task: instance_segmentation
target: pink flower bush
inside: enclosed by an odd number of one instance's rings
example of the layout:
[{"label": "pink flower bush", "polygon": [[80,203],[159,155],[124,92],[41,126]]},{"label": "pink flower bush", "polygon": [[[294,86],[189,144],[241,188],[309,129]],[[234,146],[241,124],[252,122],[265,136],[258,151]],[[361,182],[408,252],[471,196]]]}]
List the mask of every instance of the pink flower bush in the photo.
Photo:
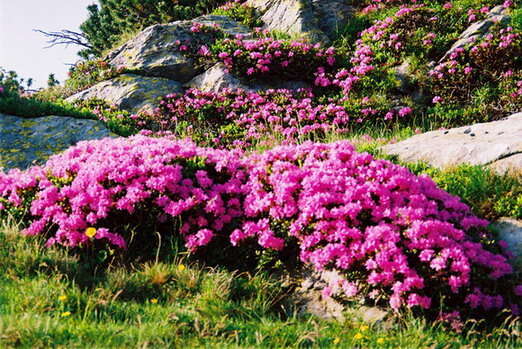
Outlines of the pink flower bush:
[{"label": "pink flower bush", "polygon": [[[252,237],[268,236],[273,242],[292,237],[298,240],[301,261],[319,270],[336,270],[344,276],[329,289],[339,289],[348,299],[358,291],[388,300],[391,308],[412,307],[429,308],[438,307],[438,292],[444,294],[447,302],[460,307],[463,303],[474,309],[499,309],[508,305],[509,300],[496,293],[497,281],[511,277],[513,269],[498,248],[490,252],[484,243],[491,239],[483,229],[489,222],[476,218],[459,199],[437,188],[432,180],[424,176],[417,177],[406,169],[386,161],[376,160],[367,154],[358,154],[347,141],[328,144],[307,143],[300,146],[284,146],[250,157],[249,181],[246,186],[245,214],[248,219],[241,230],[237,230],[232,234],[234,245]],[[259,219],[270,224],[256,225]],[[277,232],[274,226],[287,227]]]},{"label": "pink flower bush", "polygon": [[509,27],[505,28],[497,27],[481,39],[465,47],[456,49],[443,61],[429,71],[427,85],[431,92],[438,95],[445,102],[451,103],[467,101],[474,91],[487,85],[498,88],[503,92],[496,102],[505,105],[504,109],[516,111],[522,107],[522,90],[519,85],[522,80],[522,67],[520,59],[522,55],[522,34]]},{"label": "pink flower bush", "polygon": [[[128,237],[122,226],[135,217],[163,222],[171,220],[171,227],[182,235],[189,250],[208,244],[214,234],[242,214],[239,197],[245,176],[237,159],[238,153],[199,148],[190,142],[171,140],[167,138],[151,138],[139,135],[129,138],[107,139],[99,141],[83,142],[61,154],[51,158],[44,167],[34,167],[25,172],[13,170],[6,174],[0,172],[0,213],[10,207],[16,207],[28,200],[31,224],[24,232],[29,235],[40,235],[52,231],[46,245],[57,244],[74,247],[88,245],[91,238],[84,232],[91,226],[98,230],[93,239],[104,240],[117,247],[125,248]],[[181,217],[185,217],[182,225],[176,225]]]},{"label": "pink flower bush", "polygon": [[340,62],[340,57],[334,47],[322,48],[320,44],[313,44],[297,41],[278,40],[268,37],[254,40],[230,39],[219,41],[212,47],[214,54],[229,70],[240,76],[247,76],[251,78],[261,78],[269,76],[278,76],[278,78],[295,79],[309,81],[314,81],[314,74],[320,70],[334,71]]},{"label": "pink flower bush", "polygon": [[[179,131],[181,125],[190,124],[193,128],[188,133],[186,128],[181,130],[183,135],[188,135],[200,142],[204,143],[211,139],[210,143],[222,146],[238,145],[243,146],[270,135],[282,135],[288,144],[312,136],[321,136],[331,131],[346,132],[353,126],[365,122],[380,121],[389,122],[408,117],[413,113],[413,108],[404,106],[389,110],[376,105],[371,99],[355,100],[345,103],[333,98],[319,102],[313,92],[303,89],[294,92],[286,89],[261,91],[257,92],[251,91],[226,89],[219,92],[204,92],[193,88],[182,94],[169,94],[160,101],[160,107],[152,114],[143,113],[133,116],[130,121],[138,128],[156,131]],[[202,137],[201,133],[207,133],[207,137]]]},{"label": "pink flower bush", "polygon": [[259,248],[279,251],[298,248],[300,261],[318,270],[335,270],[341,276],[324,290],[327,295],[351,299],[355,297],[380,300],[396,310],[411,308],[435,312],[458,309],[462,314],[476,314],[510,307],[515,313],[520,305],[522,288],[505,256],[484,228],[489,222],[477,218],[460,199],[440,190],[429,177],[414,175],[403,167],[356,152],[350,143],[343,141],[330,144],[310,143],[278,147],[260,154],[244,155],[238,152],[200,148],[191,143],[166,137],[154,138],[139,135],[134,137],[83,142],[50,159],[45,166],[0,173],[0,215],[18,209],[27,210],[26,220],[30,223],[25,234],[46,236],[48,245],[57,244],[80,248],[111,245],[124,249],[133,235],[124,226],[130,222],[138,222],[136,233],[143,243],[155,239],[148,225],[142,225],[143,221],[162,224],[161,234],[180,237],[190,251],[196,251],[207,246],[215,250],[233,249],[246,255],[254,242]]}]

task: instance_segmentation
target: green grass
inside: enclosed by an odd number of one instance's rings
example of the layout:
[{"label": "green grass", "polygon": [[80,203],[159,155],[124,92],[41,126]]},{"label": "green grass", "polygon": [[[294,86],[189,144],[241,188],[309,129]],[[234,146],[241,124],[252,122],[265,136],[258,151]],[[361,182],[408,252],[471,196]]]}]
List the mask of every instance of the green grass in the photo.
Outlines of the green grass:
[{"label": "green grass", "polygon": [[54,102],[43,101],[33,98],[22,97],[16,94],[5,94],[0,97],[0,113],[25,117],[35,117],[51,115],[70,116],[81,118],[94,118],[95,116],[88,108],[78,108],[71,104],[61,100]]},{"label": "green grass", "polygon": [[126,266],[112,266],[105,270],[96,269],[70,255],[64,250],[42,247],[41,241],[20,235],[17,225],[3,224],[0,228],[0,337],[0,348],[44,348],[51,347],[74,348],[145,348],[184,347],[257,348],[297,348],[318,347],[337,348],[360,347],[393,348],[459,348],[463,346],[487,348],[516,347],[522,345],[520,337],[520,323],[510,321],[485,333],[475,331],[472,323],[469,330],[460,334],[449,331],[438,325],[408,316],[381,324],[366,325],[350,317],[343,321],[327,321],[308,315],[298,315],[287,299],[289,291],[277,278],[262,274],[253,275],[200,266],[182,254],[172,254],[169,258],[151,263]]}]

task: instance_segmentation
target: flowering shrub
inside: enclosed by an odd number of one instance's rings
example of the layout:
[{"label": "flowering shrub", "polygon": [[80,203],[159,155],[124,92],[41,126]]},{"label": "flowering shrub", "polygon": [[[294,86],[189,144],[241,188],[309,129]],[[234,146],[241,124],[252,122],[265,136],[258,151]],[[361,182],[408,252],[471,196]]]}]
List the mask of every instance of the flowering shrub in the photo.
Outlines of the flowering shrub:
[{"label": "flowering shrub", "polygon": [[[445,305],[459,309],[466,305],[471,309],[490,310],[510,306],[516,311],[520,299],[513,296],[514,285],[509,286],[512,276],[512,268],[490,237],[483,229],[488,223],[474,216],[459,199],[437,188],[432,180],[424,176],[417,177],[404,168],[383,160],[374,160],[370,155],[356,153],[348,142],[339,142],[331,144],[306,143],[300,146],[284,146],[251,157],[244,209],[247,219],[242,228],[233,232],[231,238],[233,245],[255,236],[264,248],[282,249],[288,237],[296,237],[301,260],[319,270],[327,269],[339,271],[342,277],[324,292],[346,298],[365,297],[388,302],[392,308],[411,307],[439,310],[441,297],[445,298]],[[497,293],[499,289],[512,290],[510,298]]]},{"label": "flowering shrub", "polygon": [[47,245],[58,244],[80,248],[102,248],[108,244],[124,249],[133,238],[144,252],[154,239],[149,231],[159,231],[166,236],[179,236],[193,252],[210,245],[216,251],[234,248],[240,254],[246,254],[253,239],[262,249],[279,251],[299,249],[301,261],[319,270],[329,269],[339,272],[339,279],[325,290],[325,294],[352,299],[372,299],[398,310],[408,307],[438,312],[441,306],[467,313],[489,311],[510,307],[516,313],[522,290],[500,248],[484,229],[488,222],[474,216],[459,199],[441,190],[427,177],[414,175],[405,168],[355,152],[353,146],[346,141],[329,144],[307,143],[297,146],[282,146],[266,152],[242,157],[240,153],[196,147],[193,143],[165,138],[149,138],[139,134],[135,137],[84,142],[50,159],[44,167],[33,167],[26,171],[13,170],[7,174],[0,173],[0,214],[23,212],[30,224],[25,234],[47,236]]},{"label": "flowering shrub", "polygon": [[227,16],[251,28],[260,27],[262,26],[262,22],[255,13],[255,9],[251,7],[242,0],[234,0],[226,3],[213,11],[212,13],[216,15],[222,15]]},{"label": "flowering shrub", "polygon": [[314,81],[314,73],[320,69],[332,71],[340,64],[340,59],[335,48],[331,47],[325,49],[318,44],[313,44],[297,41],[278,40],[268,37],[255,40],[229,39],[217,42],[211,49],[212,53],[225,64],[228,69],[237,75],[253,78],[261,78],[271,76],[293,80],[301,80]]},{"label": "flowering shrub", "polygon": [[447,59],[439,64],[429,72],[429,79],[426,84],[434,96],[433,103],[446,103],[451,104],[468,102],[477,92],[486,89],[492,91],[485,102],[494,102],[493,108],[498,109],[502,112],[512,112],[520,110],[522,106],[522,38],[521,34],[510,27],[504,28],[498,26],[482,39],[473,43],[466,47],[459,48],[452,52]]},{"label": "flowering shrub", "polygon": [[189,136],[200,144],[211,144],[215,146],[247,146],[257,140],[276,135],[280,136],[286,144],[300,139],[319,138],[334,130],[339,133],[348,132],[351,127],[364,123],[390,122],[406,117],[412,113],[411,107],[403,107],[383,112],[388,105],[368,98],[342,103],[335,99],[318,100],[310,90],[289,91],[285,89],[261,91],[257,92],[238,89],[234,90],[226,89],[217,93],[191,89],[183,94],[171,94],[162,99],[154,113],[143,113],[132,115],[126,122],[134,128],[156,131],[172,131],[181,136]]},{"label": "flowering shrub", "polygon": [[[124,225],[131,224],[137,229],[153,229],[158,223],[171,227],[167,232],[181,233],[189,250],[207,244],[217,232],[226,231],[232,220],[241,215],[240,196],[245,174],[240,168],[236,153],[200,148],[189,142],[170,140],[166,138],[150,138],[143,136],[135,136],[130,138],[106,139],[100,141],[82,142],[59,155],[52,157],[44,167],[34,167],[25,172],[13,170],[6,174],[0,172],[0,212],[17,212],[26,208],[31,225],[24,232],[29,235],[44,235],[48,237],[47,245],[59,244],[74,247],[83,247],[99,241],[124,249],[132,234]],[[137,236],[144,247],[151,242],[151,236]]]},{"label": "flowering shrub", "polygon": [[69,77],[65,82],[65,87],[69,96],[77,92],[88,88],[102,81],[111,79],[125,72],[124,67],[114,67],[103,60],[99,59],[98,60],[82,61],[71,67],[68,73]]}]

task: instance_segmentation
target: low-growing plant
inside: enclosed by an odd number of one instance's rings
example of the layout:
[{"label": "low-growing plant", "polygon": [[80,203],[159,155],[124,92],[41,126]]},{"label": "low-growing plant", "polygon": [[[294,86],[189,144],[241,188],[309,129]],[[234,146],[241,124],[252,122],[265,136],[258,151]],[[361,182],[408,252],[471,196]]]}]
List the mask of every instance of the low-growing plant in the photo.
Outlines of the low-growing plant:
[{"label": "low-growing plant", "polygon": [[[133,257],[151,250],[161,241],[183,240],[188,250],[205,259],[216,256],[220,264],[236,260],[256,264],[256,251],[267,250],[280,251],[273,256],[288,261],[296,258],[318,270],[334,270],[340,275],[324,291],[325,295],[353,301],[358,299],[383,305],[387,304],[397,311],[408,308],[437,317],[440,312],[466,317],[479,317],[506,308],[517,314],[522,288],[500,244],[486,231],[487,221],[477,218],[460,199],[438,188],[428,176],[415,176],[406,168],[356,152],[351,144],[342,141],[330,144],[311,143],[295,146],[283,146],[258,154],[242,157],[239,152],[199,148],[189,142],[141,136],[126,138],[84,142],[50,159],[44,167],[33,167],[26,171],[14,170],[0,176],[0,213],[4,215],[23,211],[29,225],[24,234],[46,236],[48,245],[66,245],[81,253],[131,249]],[[160,233],[157,239],[149,234],[152,230]]]}]

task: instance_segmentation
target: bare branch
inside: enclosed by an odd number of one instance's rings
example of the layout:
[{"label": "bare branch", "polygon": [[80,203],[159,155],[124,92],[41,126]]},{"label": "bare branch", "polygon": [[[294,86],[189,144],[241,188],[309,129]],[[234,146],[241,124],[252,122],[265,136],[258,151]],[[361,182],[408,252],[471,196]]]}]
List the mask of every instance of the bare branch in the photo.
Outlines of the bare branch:
[{"label": "bare branch", "polygon": [[58,45],[65,45],[67,46],[72,45],[76,45],[84,47],[93,50],[93,46],[89,44],[84,34],[76,32],[69,30],[65,30],[52,32],[48,32],[41,30],[37,29],[33,29],[33,31],[38,32],[44,35],[48,38],[47,43],[50,45],[45,48],[52,47]]}]

